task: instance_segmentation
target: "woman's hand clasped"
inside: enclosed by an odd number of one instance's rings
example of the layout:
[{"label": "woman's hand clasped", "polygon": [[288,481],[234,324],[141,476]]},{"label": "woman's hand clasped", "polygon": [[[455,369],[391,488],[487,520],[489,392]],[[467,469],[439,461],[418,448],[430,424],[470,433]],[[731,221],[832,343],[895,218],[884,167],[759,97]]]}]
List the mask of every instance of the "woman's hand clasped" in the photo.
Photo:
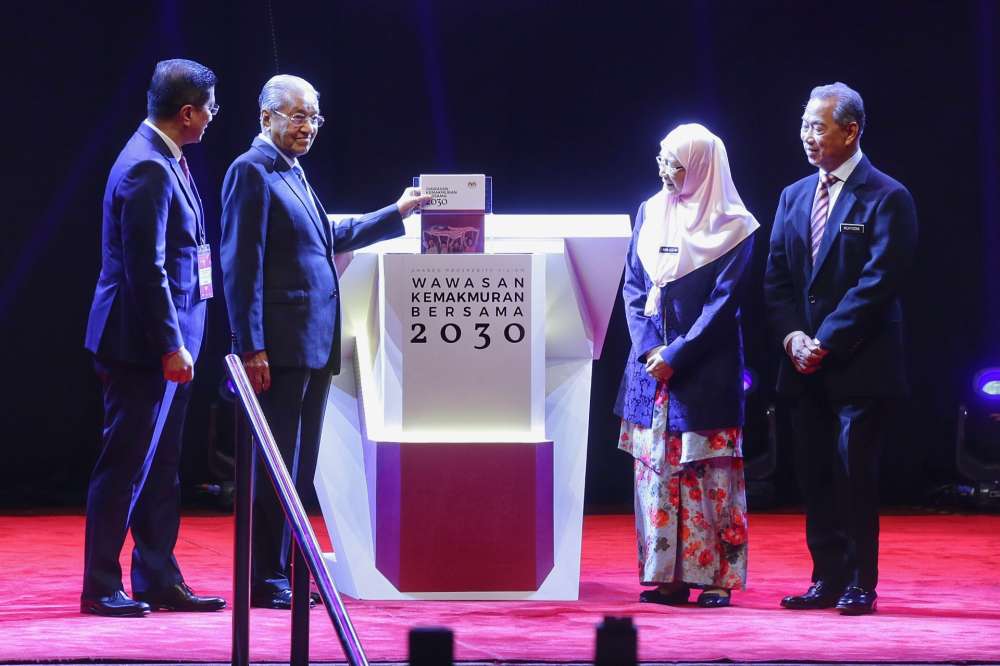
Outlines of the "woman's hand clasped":
[{"label": "woman's hand clasped", "polygon": [[660,354],[665,349],[665,345],[654,349],[646,354],[646,360],[645,369],[648,374],[660,382],[664,383],[668,382],[673,373],[672,367],[664,361]]}]

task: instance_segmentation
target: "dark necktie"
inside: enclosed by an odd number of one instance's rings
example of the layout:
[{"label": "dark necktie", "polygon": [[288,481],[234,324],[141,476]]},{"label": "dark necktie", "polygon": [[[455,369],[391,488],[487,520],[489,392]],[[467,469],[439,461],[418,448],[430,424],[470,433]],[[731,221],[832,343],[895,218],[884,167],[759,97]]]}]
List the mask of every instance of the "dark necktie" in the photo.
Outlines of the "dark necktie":
[{"label": "dark necktie", "polygon": [[298,165],[292,166],[292,171],[296,174],[307,196],[310,205],[315,209],[317,209],[313,195],[304,175],[304,170]]},{"label": "dark necktie", "polygon": [[300,166],[297,165],[292,167],[292,171],[295,173],[306,192],[309,193],[309,187],[305,178],[304,172]]},{"label": "dark necktie", "polygon": [[193,187],[193,182],[189,168],[186,159],[186,158],[183,154],[179,159],[179,164],[186,178],[189,185]]},{"label": "dark necktie", "polygon": [[187,180],[189,187],[195,198],[198,239],[199,244],[204,244],[206,241],[206,237],[202,219],[203,215],[201,208],[201,201],[190,172],[185,156],[182,154],[178,161],[184,175]]},{"label": "dark necktie", "polygon": [[811,255],[814,263],[824,234],[828,217],[830,196],[829,189],[838,179],[835,175],[829,173],[822,178],[814,200],[811,217]]}]

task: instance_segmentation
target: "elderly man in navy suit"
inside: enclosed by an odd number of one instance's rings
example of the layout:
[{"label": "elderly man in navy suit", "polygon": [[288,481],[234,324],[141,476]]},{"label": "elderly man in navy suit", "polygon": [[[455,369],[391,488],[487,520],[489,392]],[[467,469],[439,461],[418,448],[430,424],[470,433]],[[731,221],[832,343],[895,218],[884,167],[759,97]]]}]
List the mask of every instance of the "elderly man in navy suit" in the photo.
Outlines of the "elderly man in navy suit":
[{"label": "elderly man in navy suit", "polygon": [[[102,265],[87,325],[85,347],[94,354],[96,370],[103,386],[104,418],[103,447],[92,474],[88,491],[82,612],[108,616],[141,616],[153,609],[208,612],[226,606],[222,598],[196,596],[185,583],[173,554],[179,526],[179,466],[183,425],[204,328],[206,298],[211,297],[210,275],[199,284],[199,261],[206,263],[205,219],[201,201],[182,150],[184,146],[199,142],[217,110],[214,93],[216,78],[212,70],[192,61],[176,59],[157,63],[148,92],[148,115],[118,156],[107,182],[103,206]],[[123,592],[119,555],[129,528],[134,538],[131,573],[133,600]]]},{"label": "elderly man in navy suit", "polygon": [[[301,493],[313,484],[321,429],[331,377],[340,371],[340,295],[334,255],[404,234],[402,219],[431,199],[407,187],[398,201],[372,213],[331,224],[315,190],[308,181],[298,158],[308,153],[324,120],[319,108],[319,94],[310,83],[296,76],[276,75],[264,85],[259,99],[261,131],[248,150],[233,162],[224,179],[221,257],[226,298],[235,348],[260,399],[284,461]],[[290,609],[289,558],[290,533],[271,485],[260,470],[256,480],[252,558],[251,604],[256,607]]]},{"label": "elderly man in navy suit", "polygon": [[806,540],[813,561],[812,584],[804,594],[785,597],[780,605],[799,610],[836,607],[844,615],[868,614],[876,610],[878,543],[878,455],[889,403],[907,391],[899,289],[914,258],[918,226],[913,199],[904,186],[875,168],[861,152],[860,139],[866,125],[863,101],[858,93],[840,82],[814,88],[803,113],[800,134],[807,159],[819,171],[789,186],[781,194],[772,231],[765,280],[765,295],[771,321],[786,350],[778,377],[778,392],[791,398],[797,474],[806,505]]}]

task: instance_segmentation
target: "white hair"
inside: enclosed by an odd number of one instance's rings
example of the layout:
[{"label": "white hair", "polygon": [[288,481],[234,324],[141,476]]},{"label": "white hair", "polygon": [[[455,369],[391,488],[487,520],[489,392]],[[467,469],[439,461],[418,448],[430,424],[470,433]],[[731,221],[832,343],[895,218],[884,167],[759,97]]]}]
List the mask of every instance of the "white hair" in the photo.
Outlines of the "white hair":
[{"label": "white hair", "polygon": [[[298,76],[283,74],[272,76],[264,85],[258,99],[260,111],[275,111],[286,102],[288,95],[292,90],[301,89],[319,99],[319,92],[306,80]],[[263,121],[261,116],[261,129],[264,130]]]}]

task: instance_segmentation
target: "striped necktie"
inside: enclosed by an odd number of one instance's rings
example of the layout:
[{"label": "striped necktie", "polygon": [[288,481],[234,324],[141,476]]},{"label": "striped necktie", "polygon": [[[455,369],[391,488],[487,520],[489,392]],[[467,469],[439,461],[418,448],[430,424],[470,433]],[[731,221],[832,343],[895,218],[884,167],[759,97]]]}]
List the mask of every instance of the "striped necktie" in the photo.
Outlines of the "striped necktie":
[{"label": "striped necktie", "polygon": [[828,217],[830,196],[829,189],[838,179],[833,173],[827,173],[820,181],[820,186],[817,191],[813,205],[811,217],[811,256],[814,263],[823,237]]}]

